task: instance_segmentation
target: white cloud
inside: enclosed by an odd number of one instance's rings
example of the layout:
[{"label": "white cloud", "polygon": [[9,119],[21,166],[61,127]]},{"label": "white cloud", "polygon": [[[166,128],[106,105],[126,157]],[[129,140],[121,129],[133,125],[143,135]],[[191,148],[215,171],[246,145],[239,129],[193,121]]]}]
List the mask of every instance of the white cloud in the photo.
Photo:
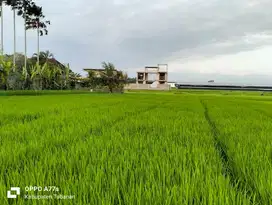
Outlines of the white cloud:
[{"label": "white cloud", "polygon": [[[223,55],[212,58],[210,58],[199,60],[189,60],[186,62],[179,63],[172,62],[174,63],[169,64],[170,70],[172,72],[184,71],[186,72],[193,71],[199,73],[220,73],[226,75],[250,75],[257,74],[268,75],[272,75],[272,71],[271,67],[272,63],[272,58],[269,56],[272,51],[272,46],[268,46],[264,47],[251,51],[247,51],[235,54]],[[259,69],[260,66],[263,69]]]}]

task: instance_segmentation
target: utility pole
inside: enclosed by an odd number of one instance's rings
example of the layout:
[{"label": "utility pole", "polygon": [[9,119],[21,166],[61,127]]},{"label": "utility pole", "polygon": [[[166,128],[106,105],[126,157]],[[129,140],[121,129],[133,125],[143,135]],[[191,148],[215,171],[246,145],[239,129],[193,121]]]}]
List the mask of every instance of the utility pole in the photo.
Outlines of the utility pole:
[{"label": "utility pole", "polygon": [[4,47],[3,43],[4,45],[4,39],[3,41],[4,36],[4,32],[3,27],[4,27],[3,22],[3,8],[4,4],[2,0],[1,5],[1,55],[4,55]]},{"label": "utility pole", "polygon": [[40,23],[39,19],[38,17],[36,24],[37,22],[37,62],[39,66],[39,62],[40,48],[40,44],[39,46],[40,42],[40,27],[39,29]]},{"label": "utility pole", "polygon": [[26,28],[27,30],[26,25],[27,27],[26,20],[26,4],[25,0],[24,1],[24,39],[25,49],[24,54],[25,52],[25,63],[24,61],[25,70],[27,67],[27,35]]}]

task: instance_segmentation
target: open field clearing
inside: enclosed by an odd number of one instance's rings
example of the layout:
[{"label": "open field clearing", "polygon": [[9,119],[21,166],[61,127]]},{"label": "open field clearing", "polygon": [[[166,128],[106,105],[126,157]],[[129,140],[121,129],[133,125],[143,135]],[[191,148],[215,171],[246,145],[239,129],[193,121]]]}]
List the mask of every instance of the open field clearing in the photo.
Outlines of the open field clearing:
[{"label": "open field clearing", "polygon": [[[15,204],[22,205],[29,204],[46,205],[50,204],[103,205],[113,204],[182,205],[204,204],[211,205],[272,205],[272,96],[249,95],[211,94],[192,92],[177,94],[171,92],[167,94],[138,93],[118,95],[96,94],[23,96],[0,96],[0,205]],[[7,199],[7,191],[11,187],[20,187],[21,194],[15,199]],[[28,186],[41,186],[43,191],[27,191]],[[59,190],[44,191],[44,186],[56,186]],[[71,196],[70,199],[59,198],[55,195]],[[49,197],[44,199],[34,199],[37,195]]]}]

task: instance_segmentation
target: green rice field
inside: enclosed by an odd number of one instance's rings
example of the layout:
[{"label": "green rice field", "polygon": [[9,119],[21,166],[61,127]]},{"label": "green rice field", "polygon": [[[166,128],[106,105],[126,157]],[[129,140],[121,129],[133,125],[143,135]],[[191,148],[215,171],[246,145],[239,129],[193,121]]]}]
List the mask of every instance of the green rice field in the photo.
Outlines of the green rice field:
[{"label": "green rice field", "polygon": [[[73,95],[52,93],[37,96],[1,94],[0,102],[0,205],[14,204],[23,205],[27,204],[44,205],[64,204],[79,205],[233,205],[272,205],[272,94],[262,96],[258,93],[188,91],[159,93],[141,92],[118,94],[90,94],[78,93]],[[8,198],[7,193],[12,187],[20,187],[20,193],[14,198]]]}]

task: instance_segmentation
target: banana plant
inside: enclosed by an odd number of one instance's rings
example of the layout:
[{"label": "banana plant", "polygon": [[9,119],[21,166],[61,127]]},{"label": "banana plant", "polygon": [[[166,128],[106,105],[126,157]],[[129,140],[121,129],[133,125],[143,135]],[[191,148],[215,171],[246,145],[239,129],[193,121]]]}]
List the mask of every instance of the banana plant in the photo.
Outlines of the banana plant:
[{"label": "banana plant", "polygon": [[27,81],[29,78],[29,74],[26,67],[24,65],[22,68],[21,80],[24,82],[22,86],[22,89],[24,89],[26,85]]},{"label": "banana plant", "polygon": [[52,75],[52,79],[54,84],[55,85],[60,88],[62,89],[62,83],[63,85],[62,80],[60,77],[61,75],[62,77],[62,71],[60,67],[59,66],[55,66],[53,69]]},{"label": "banana plant", "polygon": [[54,76],[54,70],[51,66],[50,68],[46,62],[42,67],[41,71],[43,78],[45,82],[46,88],[51,88],[52,83]]},{"label": "banana plant", "polygon": [[36,65],[31,65],[30,67],[30,71],[29,75],[32,86],[33,86],[36,80],[37,73],[37,69]]},{"label": "banana plant", "polygon": [[21,75],[22,79],[22,80],[26,81],[29,75],[26,67],[24,65],[22,71],[22,77]]},{"label": "banana plant", "polygon": [[38,81],[39,87],[41,90],[42,88],[42,73],[44,69],[43,70],[42,66],[37,63],[34,65],[30,66],[30,78],[33,85],[35,81]]},{"label": "banana plant", "polygon": [[8,89],[8,78],[12,68],[13,68],[13,64],[12,61],[6,60],[5,61],[1,55],[0,60],[0,77],[2,82],[5,86],[5,89]]},{"label": "banana plant", "polygon": [[47,80],[46,76],[47,78],[46,74],[48,71],[49,67],[47,63],[48,62],[44,63],[41,67],[41,65],[37,63],[36,65],[38,74],[39,75],[40,89],[43,89],[44,79],[45,81]]},{"label": "banana plant", "polygon": [[30,68],[30,77],[31,81],[34,81],[36,77],[37,74],[36,67],[35,65],[31,65]]}]

